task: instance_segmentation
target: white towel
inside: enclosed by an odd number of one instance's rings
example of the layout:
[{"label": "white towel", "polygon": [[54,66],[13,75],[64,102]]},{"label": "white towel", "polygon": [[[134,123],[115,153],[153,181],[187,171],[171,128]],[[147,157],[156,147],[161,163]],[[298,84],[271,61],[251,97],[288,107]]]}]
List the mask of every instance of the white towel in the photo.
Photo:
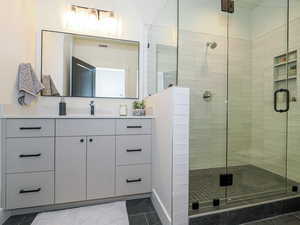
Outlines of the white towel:
[{"label": "white towel", "polygon": [[21,63],[19,66],[17,86],[18,94],[18,100],[19,104],[24,105],[32,104],[31,103],[44,88],[44,87],[38,79],[32,68],[31,64],[27,63],[28,64]]},{"label": "white towel", "polygon": [[116,202],[115,203],[111,203],[100,205],[71,209],[52,212],[43,213],[39,214],[34,220],[32,225],[129,225],[129,222],[126,207],[126,202]]},{"label": "white towel", "polygon": [[60,95],[55,85],[53,80],[50,75],[44,75],[42,78],[42,82],[45,88],[43,89],[42,94],[44,96],[60,96]]}]

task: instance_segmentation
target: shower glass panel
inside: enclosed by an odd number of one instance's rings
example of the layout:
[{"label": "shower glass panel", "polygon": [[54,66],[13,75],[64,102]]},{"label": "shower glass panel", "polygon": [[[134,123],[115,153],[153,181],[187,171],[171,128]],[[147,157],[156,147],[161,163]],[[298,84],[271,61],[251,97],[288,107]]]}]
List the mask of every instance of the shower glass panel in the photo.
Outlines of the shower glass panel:
[{"label": "shower glass panel", "polygon": [[[227,200],[250,200],[259,199],[286,192],[286,163],[287,143],[287,112],[275,112],[275,106],[279,111],[287,107],[287,89],[294,80],[289,80],[287,72],[288,59],[287,54],[287,10],[288,4],[287,0],[265,0],[261,1],[251,0],[235,0],[234,13],[228,13],[228,115],[227,162],[227,173],[233,175],[233,185],[227,187]],[[273,97],[276,91],[276,99]]]},{"label": "shower glass panel", "polygon": [[299,59],[300,51],[300,0],[290,0],[289,3],[290,7],[289,16],[289,52],[293,53],[290,55],[291,66],[288,71],[289,81],[289,89],[291,93],[291,98],[289,114],[288,125],[288,155],[287,160],[288,158],[287,176],[289,181],[292,181],[292,184],[289,184],[288,191],[293,191],[293,186],[299,186],[300,180],[300,153],[299,149],[300,143],[299,135],[300,127],[300,119],[299,88],[299,75],[300,57]]},{"label": "shower glass panel", "polygon": [[220,11],[220,0],[181,0],[179,3],[179,33],[178,86],[189,87],[191,92],[190,139],[190,184],[189,188],[190,198],[190,208],[194,208],[194,212],[198,212],[198,208],[203,212],[203,208],[209,208],[224,202],[226,191],[226,187],[220,187],[220,175],[226,173],[226,117],[227,107],[226,103],[227,95],[227,30],[228,18],[227,14]]},{"label": "shower glass panel", "polygon": [[146,25],[147,35],[147,39],[148,43],[146,56],[147,60],[147,94],[152,95],[158,93],[162,91],[170,86],[175,86],[177,82],[177,16],[177,0],[167,0],[165,1],[161,1],[162,8],[157,12],[155,17],[151,24]]},{"label": "shower glass panel", "polygon": [[190,154],[190,215],[222,208],[261,202],[265,200],[275,199],[297,189],[300,178],[299,174],[300,154],[297,148],[299,140],[298,136],[300,116],[297,104],[298,96],[297,88],[299,84],[298,79],[300,38],[300,2],[296,0],[234,0],[231,8],[221,8],[222,4],[231,0],[179,0],[178,82],[178,86],[189,87],[191,91]]}]

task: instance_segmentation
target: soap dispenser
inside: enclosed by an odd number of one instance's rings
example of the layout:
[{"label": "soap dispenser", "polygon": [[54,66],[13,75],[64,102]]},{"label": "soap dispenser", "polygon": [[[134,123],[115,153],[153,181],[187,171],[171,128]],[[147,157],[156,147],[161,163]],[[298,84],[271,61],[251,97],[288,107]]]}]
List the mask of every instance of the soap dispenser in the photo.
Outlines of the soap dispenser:
[{"label": "soap dispenser", "polygon": [[90,103],[90,113],[93,117],[95,114],[95,103],[96,102],[92,101]]},{"label": "soap dispenser", "polygon": [[65,116],[66,114],[66,103],[63,97],[62,97],[60,102],[59,105],[59,115],[61,116]]}]

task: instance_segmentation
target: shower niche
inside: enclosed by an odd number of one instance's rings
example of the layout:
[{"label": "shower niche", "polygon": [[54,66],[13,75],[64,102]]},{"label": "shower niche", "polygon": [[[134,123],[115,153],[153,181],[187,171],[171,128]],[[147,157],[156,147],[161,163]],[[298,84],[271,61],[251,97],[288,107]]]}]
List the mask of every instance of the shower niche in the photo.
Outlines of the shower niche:
[{"label": "shower niche", "polygon": [[287,88],[287,86],[290,91],[291,102],[292,101],[296,101],[297,91],[297,59],[298,55],[297,50],[293,50],[295,51],[291,51],[287,54],[282,54],[278,56],[274,57],[273,68],[274,66],[274,91]]}]

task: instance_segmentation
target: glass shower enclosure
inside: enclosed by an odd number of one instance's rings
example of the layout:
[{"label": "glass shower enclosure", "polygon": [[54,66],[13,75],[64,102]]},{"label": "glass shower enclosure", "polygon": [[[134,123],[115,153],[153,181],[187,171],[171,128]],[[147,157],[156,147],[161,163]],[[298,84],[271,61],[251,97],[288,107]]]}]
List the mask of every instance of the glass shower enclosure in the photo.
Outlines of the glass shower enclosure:
[{"label": "glass shower enclosure", "polygon": [[297,150],[299,143],[300,114],[298,113],[297,90],[299,83],[298,73],[300,40],[300,1],[294,0],[179,0],[178,33],[178,85],[191,88],[190,155],[190,183],[189,187],[190,209],[190,215],[222,208],[256,203],[277,198],[288,195],[295,195],[298,191],[300,155]]}]

